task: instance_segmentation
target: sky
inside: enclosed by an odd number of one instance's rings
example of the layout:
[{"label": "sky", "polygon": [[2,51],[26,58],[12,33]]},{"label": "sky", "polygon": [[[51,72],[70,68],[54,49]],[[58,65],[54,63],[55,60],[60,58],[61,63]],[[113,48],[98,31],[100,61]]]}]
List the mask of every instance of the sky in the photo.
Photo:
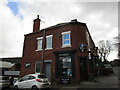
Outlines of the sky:
[{"label": "sky", "polygon": [[[60,0],[39,0],[0,0],[0,11],[2,11],[2,13],[0,13],[0,58],[5,57],[22,57],[23,50],[24,36],[24,35],[32,32],[33,26],[33,20],[37,18],[37,15],[40,15],[40,19],[42,20],[41,25],[41,29],[54,25],[59,24],[57,23],[69,22],[73,19],[77,19],[80,22],[86,23],[87,26],[89,30],[93,40],[97,46],[98,41],[103,40],[109,40],[112,44],[116,40],[112,39],[118,35],[118,0],[89,0],[89,3],[88,0],[66,0],[68,1]],[[110,54],[108,58],[109,61],[113,60],[113,59],[117,58],[117,53],[114,49]]]}]

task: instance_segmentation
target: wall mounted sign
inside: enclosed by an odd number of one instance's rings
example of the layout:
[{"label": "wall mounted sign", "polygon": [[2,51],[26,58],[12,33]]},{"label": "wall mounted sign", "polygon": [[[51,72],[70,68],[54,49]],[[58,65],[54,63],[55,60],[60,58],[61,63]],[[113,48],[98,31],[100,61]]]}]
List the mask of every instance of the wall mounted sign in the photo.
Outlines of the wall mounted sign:
[{"label": "wall mounted sign", "polygon": [[25,64],[25,68],[30,68],[30,62],[28,62]]},{"label": "wall mounted sign", "polygon": [[84,53],[86,50],[86,45],[84,44],[80,44],[79,47],[80,52]]}]

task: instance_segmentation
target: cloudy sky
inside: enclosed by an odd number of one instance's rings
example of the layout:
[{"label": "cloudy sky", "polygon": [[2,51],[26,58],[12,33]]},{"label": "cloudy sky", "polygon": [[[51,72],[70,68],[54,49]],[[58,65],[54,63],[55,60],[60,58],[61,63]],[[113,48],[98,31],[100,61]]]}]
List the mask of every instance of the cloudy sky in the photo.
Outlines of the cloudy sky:
[{"label": "cloudy sky", "polygon": [[[33,26],[33,20],[38,16],[36,15],[40,15],[41,21],[42,19],[41,25],[41,29],[44,28],[60,23],[64,22],[68,22],[72,20],[72,19],[76,19],[80,22],[82,22],[86,23],[90,32],[94,42],[97,44],[99,40],[109,40],[113,42],[113,37],[117,36],[118,34],[118,0],[109,0],[113,2],[108,2],[108,0],[105,0],[103,1],[105,2],[100,2],[103,0],[96,0],[97,1],[100,1],[95,3],[95,0],[93,0],[86,2],[89,0],[84,0],[84,2],[82,2],[79,0],[68,0],[66,1],[62,0],[58,1],[44,0],[37,1],[39,0],[22,0],[15,2],[16,0],[0,0],[0,12],[1,10],[0,17],[0,57],[20,57],[22,56],[22,52],[24,39],[24,35],[32,32]],[[114,50],[109,56],[108,60],[112,60],[115,58],[117,58],[117,54]]]}]

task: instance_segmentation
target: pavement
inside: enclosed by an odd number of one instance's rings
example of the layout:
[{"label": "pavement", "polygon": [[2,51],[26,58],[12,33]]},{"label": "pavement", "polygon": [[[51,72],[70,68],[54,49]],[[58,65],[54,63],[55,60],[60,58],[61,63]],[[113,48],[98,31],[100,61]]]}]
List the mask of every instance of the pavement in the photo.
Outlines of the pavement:
[{"label": "pavement", "polygon": [[63,85],[65,84],[57,85],[51,85],[51,89],[52,88],[51,90],[52,90],[56,88],[62,90],[67,90],[65,89],[72,90],[77,90],[82,88],[83,89],[87,89],[85,88],[90,89],[94,89],[92,88],[96,89],[100,88],[99,89],[105,88],[104,89],[110,88],[112,89],[116,89],[120,88],[120,82],[119,84],[120,78],[120,67],[113,67],[113,72],[115,73],[111,73],[108,75],[96,76],[93,81],[86,81],[82,82],[79,84],[73,84]]}]

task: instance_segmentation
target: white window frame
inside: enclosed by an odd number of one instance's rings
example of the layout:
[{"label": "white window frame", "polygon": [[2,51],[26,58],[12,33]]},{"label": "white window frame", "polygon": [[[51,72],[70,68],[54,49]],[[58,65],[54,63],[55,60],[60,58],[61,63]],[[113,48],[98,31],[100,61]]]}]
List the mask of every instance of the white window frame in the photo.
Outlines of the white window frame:
[{"label": "white window frame", "polygon": [[[38,37],[37,40],[37,50],[35,51],[41,51],[42,49],[43,44],[42,46],[43,43],[43,37]],[[41,48],[39,48],[38,44],[38,40],[42,40]]]},{"label": "white window frame", "polygon": [[50,48],[48,46],[47,48],[48,41],[47,43],[47,38],[51,37],[51,39],[53,40],[52,36],[53,38],[53,35],[49,35],[47,36],[46,37],[46,49],[44,50],[48,50],[53,49],[53,43],[52,45],[53,41],[52,41],[51,40],[51,44],[52,44]]},{"label": "white window frame", "polygon": [[[66,31],[68,32],[62,32],[62,48],[67,47],[71,47],[71,35],[71,31]],[[64,40],[65,42],[63,35],[66,35],[64,34],[69,34],[69,36],[70,38],[66,40],[69,40],[70,42],[68,45],[64,45]]]}]

